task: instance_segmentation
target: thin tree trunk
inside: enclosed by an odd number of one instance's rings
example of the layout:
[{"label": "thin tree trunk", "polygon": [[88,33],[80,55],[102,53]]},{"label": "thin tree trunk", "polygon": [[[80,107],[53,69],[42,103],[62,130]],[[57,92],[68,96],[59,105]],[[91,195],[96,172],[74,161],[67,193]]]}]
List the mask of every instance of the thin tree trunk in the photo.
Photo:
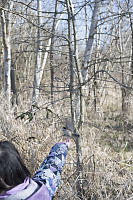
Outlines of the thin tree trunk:
[{"label": "thin tree trunk", "polygon": [[82,72],[83,80],[84,82],[87,78],[88,64],[89,63],[92,49],[94,38],[97,28],[98,21],[98,17],[100,13],[101,4],[101,0],[95,0],[93,13],[92,16],[91,24],[90,28],[89,35],[85,51],[84,56],[84,58],[82,66]]},{"label": "thin tree trunk", "polygon": [[51,79],[51,102],[53,102],[53,94],[54,80],[54,60],[53,62],[54,54],[54,37],[57,19],[56,20],[57,14],[58,4],[58,0],[56,0],[55,8],[54,17],[52,29],[51,45],[50,48],[50,65]]},{"label": "thin tree trunk", "polygon": [[85,38],[86,36],[86,45],[87,47],[88,37],[88,20],[87,7],[87,0],[85,0],[85,21],[86,33]]},{"label": "thin tree trunk", "polygon": [[11,26],[12,14],[9,12],[11,11],[13,6],[13,2],[11,1],[9,1],[8,5],[7,3],[8,8],[8,12],[6,11],[0,10],[1,18],[2,34],[3,43],[4,53],[4,93],[7,105],[8,105],[9,111],[10,109],[11,92]]},{"label": "thin tree trunk", "polygon": [[95,75],[96,69],[96,65],[94,63],[94,75],[95,73],[93,82],[94,86],[93,84],[94,90],[93,88],[94,96],[94,110],[96,113],[97,109],[97,101],[96,97],[97,99],[96,94],[96,84],[97,86],[96,77],[96,73]]},{"label": "thin tree trunk", "polygon": [[41,63],[42,55],[42,32],[40,28],[40,27],[42,24],[42,0],[38,0],[37,3],[37,7],[38,23],[38,31],[37,36],[38,40],[37,49],[36,62],[35,66],[34,79],[33,96],[32,102],[33,100],[33,105],[36,105],[38,100],[39,94],[40,81],[39,83],[40,75]]},{"label": "thin tree trunk", "polygon": [[[121,73],[121,81],[124,86],[125,82],[125,78],[124,69],[125,68],[123,63],[122,60],[122,54],[124,51],[124,46],[123,48],[124,44],[122,38],[122,34],[121,30],[122,24],[122,20],[120,16],[119,18],[119,27],[118,25],[119,31],[119,38],[120,42],[119,44],[120,58]],[[126,101],[127,97],[126,90],[124,87],[121,87],[122,101],[121,103],[122,107],[122,112],[124,116],[128,108],[126,107],[128,107]]]},{"label": "thin tree trunk", "polygon": [[[125,88],[122,87],[121,89],[122,93],[122,110],[123,114],[125,114],[126,108],[125,97],[126,99],[126,92]],[[124,80],[124,67],[121,63],[122,73],[121,77],[122,79],[122,83],[123,85],[125,81]],[[121,60],[120,62],[122,62]]]},{"label": "thin tree trunk", "polygon": [[[44,56],[42,66],[40,72],[40,77],[39,82],[41,82],[42,77],[43,73],[47,60],[48,55],[50,50],[51,44],[51,42],[52,40],[50,36],[46,49],[46,52]],[[58,22],[57,20],[55,24],[55,28],[54,32],[55,32],[58,26],[63,15],[64,14],[61,14],[59,20],[58,18]],[[53,33],[50,34],[55,35]]]},{"label": "thin tree trunk", "polygon": [[16,86],[15,73],[15,69],[13,61],[11,64],[11,90],[13,94],[12,95],[12,104],[13,106],[18,104],[17,95]]},{"label": "thin tree trunk", "polygon": [[[78,56],[78,52],[76,36],[76,28],[74,18],[74,14],[73,5],[71,0],[66,0],[67,9],[68,17],[68,38],[69,42],[68,43],[69,47],[69,51],[70,69],[70,100],[71,110],[72,126],[74,127],[75,139],[76,148],[77,162],[77,181],[76,185],[77,193],[80,199],[82,199],[82,188],[81,184],[82,172],[82,154],[80,142],[80,135],[78,135],[75,126],[74,108],[73,99],[74,90],[73,92],[74,71],[74,57],[75,59],[75,63],[78,74],[78,81],[80,86],[81,86],[81,80],[82,76],[80,74]],[[74,40],[74,49],[73,51],[72,38],[72,26],[73,24]],[[82,100],[80,98],[80,106]],[[80,88],[82,87],[78,87]],[[81,107],[80,109],[82,109]],[[81,93],[81,90],[80,91]],[[81,110],[80,111],[81,113]]]},{"label": "thin tree trunk", "polygon": [[84,109],[83,98],[83,94],[81,85],[83,82],[82,77],[81,68],[79,60],[78,50],[77,37],[77,32],[75,23],[74,8],[72,1],[73,0],[69,0],[71,16],[72,23],[73,29],[74,45],[74,57],[77,74],[78,80],[78,88],[76,92],[75,91],[76,100],[77,98],[75,108],[76,109],[75,114],[76,112],[75,117],[78,130],[82,125],[84,121]]},{"label": "thin tree trunk", "polygon": [[[45,54],[44,53],[44,57],[45,58],[41,59],[42,55],[43,54],[39,51],[42,50],[42,42],[40,45],[40,49],[39,46],[39,42],[38,45],[38,54],[37,58],[38,58],[37,60],[38,62],[41,61],[40,67],[38,68],[39,65],[37,65],[37,61],[35,67],[34,82],[33,92],[32,103],[34,106],[36,103],[36,106],[38,101],[39,95],[39,89],[43,74],[46,64],[47,60],[51,45],[52,37],[53,36],[51,36],[48,41]],[[60,20],[61,19],[63,14],[61,14],[60,17],[60,19],[58,19],[59,20],[55,23],[55,27],[54,31],[56,30],[60,22]],[[38,39],[40,35],[39,33],[39,29],[38,31]],[[53,33],[50,34],[54,35]],[[40,24],[40,21],[39,22]]]},{"label": "thin tree trunk", "polygon": [[129,13],[130,24],[131,34],[131,41],[132,45],[131,50],[131,67],[130,65],[131,71],[131,77],[133,81],[133,21],[130,11]]},{"label": "thin tree trunk", "polygon": [[[84,54],[84,58],[82,64],[82,79],[84,84],[86,82],[86,84],[82,86],[83,100],[84,109],[83,114],[85,119],[86,111],[86,110],[88,106],[88,101],[90,93],[89,88],[89,87],[86,81],[89,79],[88,78],[89,75],[88,70],[88,64],[89,64],[92,51],[93,44],[94,40],[94,36],[95,36],[97,30],[98,18],[100,14],[101,6],[101,1],[103,0],[95,0],[94,3],[94,7],[92,15],[91,23],[88,37],[86,40],[86,46]],[[86,32],[87,30],[87,24],[86,26]]]},{"label": "thin tree trunk", "polygon": [[69,86],[70,94],[70,98],[71,112],[72,122],[74,125],[74,114],[73,99],[73,88],[74,72],[74,62],[73,55],[72,40],[72,31],[71,18],[71,14],[69,0],[66,0],[67,7],[68,13],[68,39],[69,43],[68,41],[69,51],[69,56],[70,64],[69,62],[70,68],[70,82]]}]

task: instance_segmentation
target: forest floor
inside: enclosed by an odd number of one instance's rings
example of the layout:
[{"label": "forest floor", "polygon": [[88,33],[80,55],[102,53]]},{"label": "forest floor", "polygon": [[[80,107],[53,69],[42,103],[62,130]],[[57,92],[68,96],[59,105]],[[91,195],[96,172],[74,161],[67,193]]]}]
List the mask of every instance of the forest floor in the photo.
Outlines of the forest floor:
[{"label": "forest floor", "polygon": [[[89,117],[85,123],[83,129],[81,141],[82,147],[83,165],[82,178],[81,182],[82,186],[82,199],[87,200],[133,200],[133,122],[129,121],[124,117],[119,116],[107,118],[99,118],[95,115]],[[51,147],[58,141],[63,141],[63,137],[61,132],[62,124],[58,123],[58,121],[51,122],[50,119],[46,119],[43,115],[39,115],[29,123],[25,123],[24,120],[18,119],[16,120],[12,115],[4,114],[4,111],[0,118],[0,140],[9,140],[13,142],[20,152],[27,166],[33,174],[50,151]],[[73,145],[68,154],[65,167],[62,174],[62,183],[54,199],[63,200],[76,200],[80,199],[76,192],[76,154],[75,145],[73,141]]]}]

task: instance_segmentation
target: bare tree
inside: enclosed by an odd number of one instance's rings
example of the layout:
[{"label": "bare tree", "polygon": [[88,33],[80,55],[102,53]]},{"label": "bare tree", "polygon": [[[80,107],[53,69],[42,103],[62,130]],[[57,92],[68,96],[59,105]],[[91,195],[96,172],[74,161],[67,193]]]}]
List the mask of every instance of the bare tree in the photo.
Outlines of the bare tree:
[{"label": "bare tree", "polygon": [[[79,128],[82,123],[82,106],[83,108],[82,101],[82,89],[81,85],[82,81],[82,77],[80,67],[78,56],[77,36],[76,31],[77,33],[76,29],[74,13],[74,9],[73,4],[71,0],[66,0],[67,9],[68,17],[68,39],[69,53],[70,77],[70,86],[69,84],[70,92],[70,97],[71,113],[72,123],[73,128],[76,147],[77,161],[77,182],[76,186],[77,190],[77,193],[80,199],[82,199],[82,186],[81,182],[82,176],[82,153],[80,140],[81,135],[77,134],[77,132]],[[76,65],[76,69],[78,78],[78,88],[75,94],[76,101],[77,105],[74,105],[73,100],[74,102],[73,80],[74,82],[74,69]],[[72,39],[72,31],[73,29],[74,41],[74,46],[73,48]],[[77,126],[76,122],[79,122],[79,126]],[[76,117],[75,119],[74,112],[76,112]],[[79,118],[79,121],[76,119]],[[74,66],[74,62],[75,60],[75,64]],[[74,110],[75,107],[75,111]]]},{"label": "bare tree", "polygon": [[99,1],[100,0],[95,0],[94,5],[93,13],[92,14],[91,25],[90,27],[88,39],[84,55],[84,58],[82,66],[82,71],[83,81],[85,81],[87,77],[88,66],[88,62],[89,63],[92,50],[93,43],[95,34],[96,34],[97,27],[98,21],[98,17],[100,13],[101,5],[101,0]]},{"label": "bare tree", "polygon": [[4,61],[3,63],[4,67],[4,93],[6,100],[7,103],[10,110],[11,91],[11,30],[12,16],[11,11],[13,7],[13,1],[9,1],[7,4],[7,8],[6,10],[2,9],[0,9],[1,18],[2,34],[3,43]]},{"label": "bare tree", "polygon": [[[40,1],[42,0],[39,0],[38,3],[38,10],[38,40],[37,55],[35,68],[34,79],[33,93],[32,102],[33,105],[37,104],[39,95],[39,89],[42,78],[44,72],[44,68],[45,68],[48,56],[50,49],[51,45],[52,46],[54,45],[50,43],[53,42],[54,35],[57,28],[59,24],[63,14],[61,13],[59,18],[60,19],[56,20],[56,13],[54,18],[52,31],[50,32],[50,36],[46,46],[46,49],[43,57],[42,52],[42,43],[41,32],[42,34],[41,26],[43,17],[41,13],[42,13],[42,3]],[[52,72],[51,76],[51,82],[53,78],[53,71]],[[55,11],[57,8],[57,1],[56,4]],[[54,70],[53,69],[51,66],[51,70]],[[53,54],[51,57],[52,58]],[[52,50],[51,51],[52,53]],[[52,85],[52,82],[51,83]]]},{"label": "bare tree", "polygon": [[129,16],[129,20],[131,32],[131,45],[132,43],[131,52],[131,75],[132,73],[131,77],[133,80],[133,19],[132,15],[130,11],[130,3],[132,2],[128,1],[127,5]]},{"label": "bare tree", "polygon": [[88,18],[87,5],[87,0],[85,0],[85,20],[86,34],[85,38],[86,40],[86,45],[87,47],[88,35],[88,30],[89,32],[88,27]]},{"label": "bare tree", "polygon": [[51,102],[53,102],[53,94],[54,80],[54,37],[55,39],[54,35],[55,35],[56,24],[58,20],[57,19],[58,5],[58,0],[56,0],[55,5],[54,20],[53,18],[52,33],[51,39],[50,52],[50,66],[51,80]]},{"label": "bare tree", "polygon": [[33,104],[35,104],[36,106],[38,99],[39,94],[40,78],[41,63],[42,59],[42,32],[41,28],[42,22],[42,0],[37,0],[37,8],[38,24],[38,31],[37,36],[38,40],[37,49],[36,61],[35,68],[34,79],[33,94],[33,100],[32,98]]}]

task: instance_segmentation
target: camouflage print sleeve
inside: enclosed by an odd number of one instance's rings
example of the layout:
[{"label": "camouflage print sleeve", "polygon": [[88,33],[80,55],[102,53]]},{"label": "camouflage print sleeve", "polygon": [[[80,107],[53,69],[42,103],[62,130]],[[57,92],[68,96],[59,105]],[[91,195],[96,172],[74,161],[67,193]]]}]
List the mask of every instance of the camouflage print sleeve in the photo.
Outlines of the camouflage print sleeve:
[{"label": "camouflage print sleeve", "polygon": [[40,167],[35,174],[33,178],[33,180],[38,181],[40,181],[44,183],[47,187],[52,198],[53,195],[54,196],[57,189],[60,183],[61,179],[61,173],[63,168],[65,164],[65,160],[68,152],[68,148],[66,144],[64,143],[58,143],[54,145],[49,155],[48,156],[41,165]]}]

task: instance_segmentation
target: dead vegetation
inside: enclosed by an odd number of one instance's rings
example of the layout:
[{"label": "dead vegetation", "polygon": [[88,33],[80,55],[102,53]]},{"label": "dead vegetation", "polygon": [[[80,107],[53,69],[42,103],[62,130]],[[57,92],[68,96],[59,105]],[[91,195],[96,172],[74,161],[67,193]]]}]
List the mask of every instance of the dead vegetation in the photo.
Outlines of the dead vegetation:
[{"label": "dead vegetation", "polygon": [[[83,166],[82,181],[81,179],[83,199],[88,200],[100,200],[104,199],[109,200],[129,200],[133,199],[133,177],[132,179],[133,171],[133,133],[132,135],[133,125],[132,121],[128,122],[125,122],[125,118],[118,116],[114,118],[98,118],[96,113],[91,113],[91,115],[86,121],[84,125],[82,135]],[[63,140],[61,129],[62,127],[62,123],[57,116],[51,116],[46,119],[44,110],[38,112],[35,120],[34,118],[31,122],[25,123],[25,119],[16,119],[16,117],[11,114],[6,114],[5,110],[1,106],[0,128],[0,140],[9,140],[13,142],[19,150],[27,166],[33,174],[47,155],[54,144],[59,141]],[[73,142],[73,146],[70,150],[66,161],[66,165],[62,175],[62,183],[54,199],[63,200],[61,199],[67,200],[71,199],[75,200],[79,199],[76,193],[76,162],[75,145]]]}]

